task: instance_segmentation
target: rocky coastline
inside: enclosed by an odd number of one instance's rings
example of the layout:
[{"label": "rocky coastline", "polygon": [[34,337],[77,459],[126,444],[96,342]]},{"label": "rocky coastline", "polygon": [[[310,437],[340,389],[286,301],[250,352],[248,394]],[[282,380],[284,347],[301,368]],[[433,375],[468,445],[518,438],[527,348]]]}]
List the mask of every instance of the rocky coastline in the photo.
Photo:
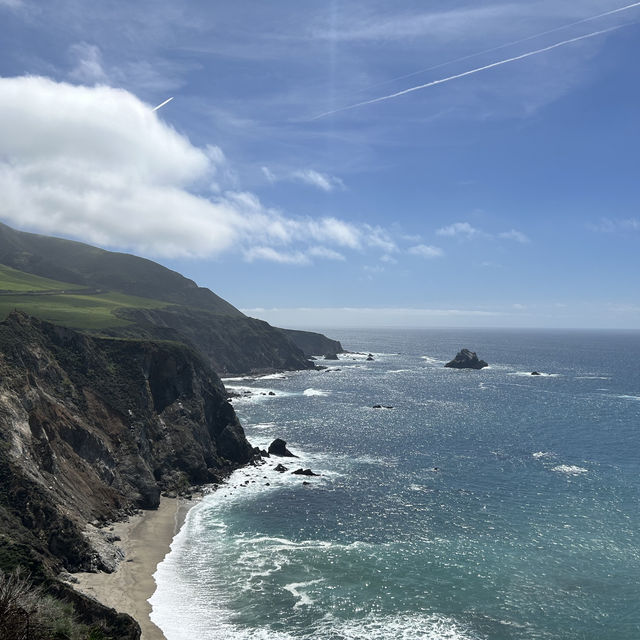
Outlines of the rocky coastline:
[{"label": "rocky coastline", "polygon": [[73,590],[70,584],[57,578],[80,571],[112,573],[121,558],[110,525],[146,510],[157,510],[162,494],[187,494],[194,485],[217,483],[257,454],[249,444],[218,376],[194,350],[182,344],[97,338],[55,325],[15,312],[0,327],[0,570],[10,571],[17,566],[27,567],[35,581],[66,602],[71,602],[79,619],[101,623],[107,638],[139,638],[138,623]]}]

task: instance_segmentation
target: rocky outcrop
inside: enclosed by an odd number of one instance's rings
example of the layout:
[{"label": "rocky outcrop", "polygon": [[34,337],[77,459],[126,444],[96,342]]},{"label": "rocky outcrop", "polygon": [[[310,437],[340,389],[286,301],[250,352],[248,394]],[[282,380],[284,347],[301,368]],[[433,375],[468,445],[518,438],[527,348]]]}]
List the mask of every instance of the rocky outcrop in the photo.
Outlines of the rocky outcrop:
[{"label": "rocky outcrop", "polygon": [[488,363],[483,360],[479,360],[477,354],[467,349],[462,349],[456,356],[455,358],[446,364],[445,367],[460,369],[481,369],[488,366]]},{"label": "rocky outcrop", "polygon": [[306,357],[328,354],[336,354],[343,353],[344,350],[340,342],[329,338],[321,334],[313,332],[287,329],[278,329],[296,346],[303,351]]},{"label": "rocky outcrop", "polygon": [[20,313],[12,313],[0,328],[0,565],[21,564],[36,568],[83,570],[108,569],[90,536],[83,535],[88,523],[98,524],[121,517],[139,508],[156,508],[162,490],[181,492],[193,484],[210,482],[249,460],[254,455],[217,376],[192,349],[179,344],[95,338],[37,320]]},{"label": "rocky outcrop", "polygon": [[293,475],[314,476],[318,476],[321,475],[316,473],[311,470],[311,469],[307,468],[307,469],[300,468],[296,470],[291,472]]},{"label": "rocky outcrop", "polygon": [[269,455],[284,457],[297,457],[287,449],[285,441],[277,437],[270,445],[268,449]]}]

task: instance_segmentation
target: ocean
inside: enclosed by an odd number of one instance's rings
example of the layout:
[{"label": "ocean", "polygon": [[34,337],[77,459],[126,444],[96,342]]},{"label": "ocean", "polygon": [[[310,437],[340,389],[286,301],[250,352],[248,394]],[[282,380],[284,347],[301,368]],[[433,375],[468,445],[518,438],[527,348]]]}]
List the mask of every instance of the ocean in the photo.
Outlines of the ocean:
[{"label": "ocean", "polygon": [[[250,393],[233,401],[251,443],[264,449],[278,436],[298,458],[270,458],[265,465],[237,471],[220,490],[208,495],[192,509],[169,554],[157,569],[152,618],[169,640],[264,639],[629,640],[640,639],[640,332],[463,330],[329,331],[353,354],[341,354],[339,361],[318,361],[328,369],[224,381],[228,389]],[[491,365],[480,371],[446,369],[443,365],[465,346]],[[311,468],[319,477],[291,475],[297,468]],[[279,462],[289,468],[285,474],[273,470]]]}]

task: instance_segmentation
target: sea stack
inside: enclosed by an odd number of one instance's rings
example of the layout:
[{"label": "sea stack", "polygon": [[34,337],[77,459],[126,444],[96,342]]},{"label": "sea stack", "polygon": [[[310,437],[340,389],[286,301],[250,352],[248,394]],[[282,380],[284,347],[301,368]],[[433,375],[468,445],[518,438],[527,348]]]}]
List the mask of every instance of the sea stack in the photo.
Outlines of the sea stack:
[{"label": "sea stack", "polygon": [[458,352],[455,358],[446,364],[444,367],[462,369],[481,369],[488,366],[488,363],[483,360],[479,360],[477,354],[465,348]]}]

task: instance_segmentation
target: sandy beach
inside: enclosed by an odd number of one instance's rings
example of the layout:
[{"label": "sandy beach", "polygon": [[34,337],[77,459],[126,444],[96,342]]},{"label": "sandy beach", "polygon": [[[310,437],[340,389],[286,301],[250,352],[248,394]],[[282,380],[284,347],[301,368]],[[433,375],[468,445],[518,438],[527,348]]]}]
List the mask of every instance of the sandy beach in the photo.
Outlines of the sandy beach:
[{"label": "sandy beach", "polygon": [[151,607],[147,600],[153,595],[156,585],[153,576],[157,566],[169,551],[171,542],[183,523],[189,508],[195,503],[186,500],[162,497],[158,510],[152,511],[145,511],[141,514],[130,518],[127,522],[114,523],[112,533],[120,537],[119,545],[125,553],[125,558],[114,573],[75,573],[78,583],[74,585],[76,589],[121,612],[128,613],[139,623],[142,630],[142,640],[166,640],[162,632],[149,618]]}]

